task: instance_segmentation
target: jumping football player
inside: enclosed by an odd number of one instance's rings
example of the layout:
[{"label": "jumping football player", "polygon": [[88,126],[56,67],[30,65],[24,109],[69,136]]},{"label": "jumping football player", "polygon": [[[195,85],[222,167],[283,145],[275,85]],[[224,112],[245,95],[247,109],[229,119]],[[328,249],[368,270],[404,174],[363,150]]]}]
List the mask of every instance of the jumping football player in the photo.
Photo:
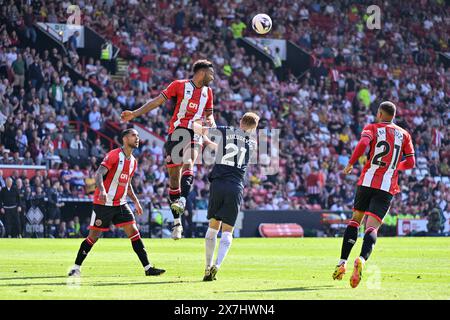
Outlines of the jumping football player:
[{"label": "jumping football player", "polygon": [[133,129],[126,129],[121,134],[122,147],[110,151],[105,157],[95,175],[96,185],[94,196],[93,212],[92,212],[89,235],[81,244],[74,265],[69,272],[68,276],[80,276],[80,271],[82,263],[100,236],[103,231],[108,231],[111,222],[117,227],[122,227],[130,240],[133,248],[143,266],[147,276],[156,276],[164,273],[165,270],[154,268],[149,262],[146,251],[135,221],[134,216],[126,200],[127,195],[132,199],[135,205],[137,214],[141,215],[143,211],[138,199],[135,194],[131,184],[131,180],[137,168],[137,162],[131,152],[139,146],[139,136],[137,131]]},{"label": "jumping football player", "polygon": [[[255,151],[257,146],[257,141],[251,136],[258,126],[259,118],[255,113],[247,112],[240,121],[240,128],[226,127],[218,127],[210,131],[215,131],[219,137],[219,143],[212,143],[209,139],[205,138],[205,144],[207,143],[216,150],[216,160],[213,168],[209,175],[210,186],[210,190],[208,210],[209,227],[205,236],[205,244],[206,266],[203,281],[209,281],[216,280],[216,275],[231,246],[233,231],[243,196],[244,183],[247,167],[252,155]],[[217,236],[220,229],[222,230],[221,237],[216,260],[213,266],[213,259],[216,246]]]},{"label": "jumping football player", "polygon": [[[368,160],[363,169],[357,185],[352,218],[344,233],[340,260],[333,274],[333,279],[341,280],[346,271],[346,263],[353,246],[357,242],[358,229],[364,216],[366,215],[366,228],[361,251],[359,257],[355,260],[353,273],[350,279],[350,284],[353,288],[357,287],[361,280],[363,268],[373,249],[377,239],[377,232],[382,223],[384,217],[389,210],[393,196],[399,192],[398,179],[398,171],[410,169],[415,166],[414,150],[410,135],[407,131],[393,123],[396,111],[396,106],[392,102],[386,101],[380,104],[377,114],[377,123],[369,124],[365,126],[361,134],[361,138],[354,151],[348,164],[344,170],[344,174],[348,174],[352,171],[354,163],[363,155],[367,147],[370,146]],[[406,157],[403,161],[399,161],[402,156]]]},{"label": "jumping football player", "polygon": [[178,80],[174,81],[154,99],[150,100],[137,110],[122,112],[121,117],[123,121],[129,121],[156,108],[169,99],[174,99],[176,104],[170,123],[167,141],[165,145],[166,161],[169,178],[169,198],[171,210],[174,218],[174,224],[171,237],[175,240],[181,239],[183,230],[181,222],[181,216],[184,212],[186,200],[192,188],[193,180],[193,166],[202,145],[202,134],[201,130],[204,117],[207,127],[216,127],[213,115],[213,94],[209,85],[214,79],[214,71],[212,63],[207,60],[198,60],[193,65],[193,79]]}]

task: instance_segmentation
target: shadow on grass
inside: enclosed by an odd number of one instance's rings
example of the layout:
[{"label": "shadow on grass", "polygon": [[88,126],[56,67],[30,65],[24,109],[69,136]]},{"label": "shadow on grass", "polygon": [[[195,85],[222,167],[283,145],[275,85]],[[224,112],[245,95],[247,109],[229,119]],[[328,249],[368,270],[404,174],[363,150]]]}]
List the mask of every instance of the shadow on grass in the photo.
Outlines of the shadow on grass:
[{"label": "shadow on grass", "polygon": [[4,278],[0,278],[0,281],[7,280],[24,280],[41,279],[52,279],[63,278],[67,278],[67,276],[30,276],[26,277],[14,277]]},{"label": "shadow on grass", "polygon": [[[83,286],[121,286],[144,285],[148,285],[167,284],[186,283],[197,282],[195,281],[183,281],[180,280],[176,281],[163,281],[155,282],[151,281],[145,282],[115,282],[93,283],[83,283],[82,280],[80,284],[64,281],[66,282],[41,283],[37,283],[33,282],[29,283],[14,283],[0,284],[0,287],[14,287],[37,286],[66,286],[70,287]],[[62,277],[51,277],[54,278],[68,278],[64,276]],[[21,278],[13,278],[16,280]],[[36,277],[35,279],[41,279]]]},{"label": "shadow on grass", "polygon": [[224,291],[224,293],[249,293],[276,292],[287,292],[308,291],[313,291],[333,288],[338,289],[333,286],[329,285],[331,286],[326,286],[306,287],[300,287],[280,288],[272,289],[252,290],[242,290],[228,291]]}]

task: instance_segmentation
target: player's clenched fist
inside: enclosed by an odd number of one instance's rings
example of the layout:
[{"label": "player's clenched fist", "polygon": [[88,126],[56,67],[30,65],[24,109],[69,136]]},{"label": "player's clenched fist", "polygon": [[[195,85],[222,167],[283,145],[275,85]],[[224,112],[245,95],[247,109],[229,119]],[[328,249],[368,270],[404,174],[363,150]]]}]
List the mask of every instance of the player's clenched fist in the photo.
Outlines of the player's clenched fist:
[{"label": "player's clenched fist", "polygon": [[121,112],[121,119],[124,121],[130,121],[134,118],[134,114],[133,111],[128,110]]},{"label": "player's clenched fist", "polygon": [[349,164],[344,168],[343,173],[347,175],[348,174],[352,171],[353,167],[353,165]]}]

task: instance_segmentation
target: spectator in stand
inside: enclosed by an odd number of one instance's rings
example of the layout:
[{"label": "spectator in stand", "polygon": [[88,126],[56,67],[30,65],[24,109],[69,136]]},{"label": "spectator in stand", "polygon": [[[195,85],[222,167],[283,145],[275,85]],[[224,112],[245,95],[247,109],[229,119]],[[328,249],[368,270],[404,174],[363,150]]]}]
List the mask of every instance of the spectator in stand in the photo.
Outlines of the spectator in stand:
[{"label": "spectator in stand", "polygon": [[78,134],[76,134],[74,138],[71,140],[70,145],[70,149],[84,149],[84,147],[83,143],[80,138],[80,135]]},{"label": "spectator in stand", "polygon": [[97,105],[94,105],[93,109],[89,114],[89,119],[90,127],[95,130],[99,131],[101,129],[102,121],[102,116]]},{"label": "spectator in stand", "polygon": [[101,143],[100,139],[97,138],[95,141],[95,143],[90,152],[91,156],[98,158],[104,158],[104,157],[106,153]]},{"label": "spectator in stand", "polygon": [[14,86],[19,86],[20,88],[24,88],[25,80],[25,63],[22,57],[22,54],[18,54],[16,59],[12,64],[12,70],[14,78]]},{"label": "spectator in stand", "polygon": [[75,54],[77,54],[78,42],[78,38],[80,35],[79,31],[75,31],[68,39],[67,46],[68,44],[68,50]]},{"label": "spectator in stand", "polygon": [[34,28],[34,23],[35,19],[33,11],[33,9],[31,6],[26,9],[26,13],[24,14],[25,32],[26,37],[30,40],[33,44],[36,43],[37,35],[36,31]]},{"label": "spectator in stand", "polygon": [[83,149],[87,150],[88,154],[89,154],[91,147],[91,143],[89,139],[88,140],[88,135],[86,131],[84,131],[81,133],[81,137],[80,139],[83,146],[82,150]]},{"label": "spectator in stand", "polygon": [[79,165],[75,165],[73,170],[71,170],[71,175],[72,179],[70,181],[71,186],[77,188],[86,186],[85,185],[85,180],[84,182],[85,177],[84,173],[81,171]]}]

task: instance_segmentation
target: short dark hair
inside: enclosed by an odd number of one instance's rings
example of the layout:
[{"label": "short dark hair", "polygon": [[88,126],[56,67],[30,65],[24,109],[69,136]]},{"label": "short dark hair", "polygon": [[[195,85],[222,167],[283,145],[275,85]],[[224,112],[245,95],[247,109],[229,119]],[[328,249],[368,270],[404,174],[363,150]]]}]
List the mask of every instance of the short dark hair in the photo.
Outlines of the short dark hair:
[{"label": "short dark hair", "polygon": [[193,65],[193,72],[195,73],[200,70],[206,68],[213,68],[213,63],[205,59],[201,59],[203,60],[197,60]]},{"label": "short dark hair", "polygon": [[391,116],[394,116],[396,112],[396,108],[395,104],[389,101],[385,101],[380,104],[379,108],[387,114]]},{"label": "short dark hair", "polygon": [[120,142],[123,143],[123,138],[130,133],[136,129],[130,128],[123,130],[120,135]]}]

